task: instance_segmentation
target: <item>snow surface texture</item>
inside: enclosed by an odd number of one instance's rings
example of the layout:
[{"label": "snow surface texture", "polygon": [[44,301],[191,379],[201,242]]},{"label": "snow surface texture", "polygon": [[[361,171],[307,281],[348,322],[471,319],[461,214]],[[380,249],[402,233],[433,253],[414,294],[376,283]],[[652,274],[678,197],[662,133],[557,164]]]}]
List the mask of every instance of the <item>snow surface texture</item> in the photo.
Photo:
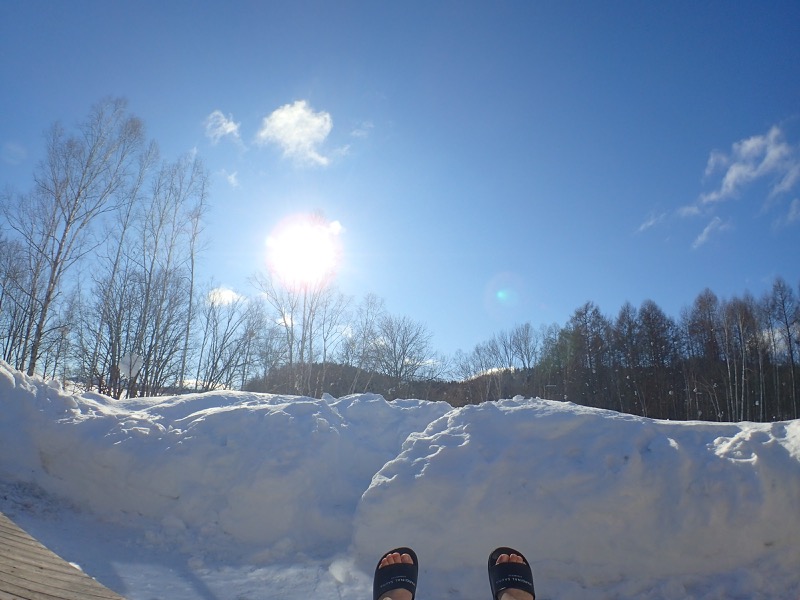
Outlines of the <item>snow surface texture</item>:
[{"label": "snow surface texture", "polygon": [[370,597],[372,572],[378,556],[394,546],[410,545],[422,561],[418,599],[449,598],[487,600],[486,556],[497,545],[517,546],[532,561],[539,598],[799,598],[800,589],[800,422],[719,424],[656,421],[558,402],[518,398],[455,409],[445,404],[414,400],[387,401],[375,395],[315,399],[232,392],[116,401],[97,394],[68,394],[57,384],[25,376],[0,363],[0,509],[67,558],[130,599],[328,599]]}]

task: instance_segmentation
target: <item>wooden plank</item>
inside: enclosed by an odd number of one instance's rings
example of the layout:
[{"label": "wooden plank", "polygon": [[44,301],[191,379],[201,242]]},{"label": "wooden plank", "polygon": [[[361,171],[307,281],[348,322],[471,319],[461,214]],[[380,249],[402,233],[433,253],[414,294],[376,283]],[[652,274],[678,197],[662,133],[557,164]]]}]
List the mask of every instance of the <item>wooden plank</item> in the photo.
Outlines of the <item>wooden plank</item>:
[{"label": "wooden plank", "polygon": [[110,590],[48,549],[20,528],[0,512],[0,600],[124,600],[124,598]]}]

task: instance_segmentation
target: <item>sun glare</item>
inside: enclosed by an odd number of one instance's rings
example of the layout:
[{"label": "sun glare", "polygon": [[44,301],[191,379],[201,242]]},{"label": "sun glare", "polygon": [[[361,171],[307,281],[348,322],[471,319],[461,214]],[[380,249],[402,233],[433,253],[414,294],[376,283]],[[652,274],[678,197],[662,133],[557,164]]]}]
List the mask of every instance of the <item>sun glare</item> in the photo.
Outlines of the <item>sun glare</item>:
[{"label": "sun glare", "polygon": [[342,251],[340,237],[342,226],[338,221],[327,221],[324,217],[315,214],[295,215],[286,219],[279,224],[267,239],[267,259],[270,270],[285,285],[291,288],[300,289],[328,284],[335,275],[340,264]]}]

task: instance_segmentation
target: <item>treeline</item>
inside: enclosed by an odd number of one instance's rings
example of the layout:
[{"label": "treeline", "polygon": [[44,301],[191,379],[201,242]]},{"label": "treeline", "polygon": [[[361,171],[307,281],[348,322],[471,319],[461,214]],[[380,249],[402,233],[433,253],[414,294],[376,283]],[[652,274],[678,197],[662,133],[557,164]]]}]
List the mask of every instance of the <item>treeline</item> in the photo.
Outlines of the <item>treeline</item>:
[{"label": "treeline", "polygon": [[228,388],[313,396],[373,392],[387,396],[444,400],[456,406],[518,395],[559,399],[656,418],[771,421],[798,417],[797,360],[800,343],[800,311],[794,289],[778,278],[769,294],[757,300],[749,296],[720,301],[710,290],[703,293],[674,321],[653,302],[623,307],[615,318],[607,317],[591,302],[578,309],[564,327],[520,325],[453,357],[442,357],[433,350],[431,333],[423,323],[389,313],[381,299],[371,294],[356,302],[332,287],[310,285],[292,290],[268,274],[256,274],[251,280],[258,292],[251,299],[197,280],[196,267],[203,244],[203,221],[208,201],[208,175],[197,155],[161,160],[156,144],[145,139],[143,125],[121,100],[107,100],[96,105],[72,135],[58,124],[48,131],[45,157],[34,173],[32,189],[28,193],[3,192],[0,236],[0,358],[17,369],[71,382],[116,398]]},{"label": "treeline", "polygon": [[[536,328],[528,322],[498,333],[469,352],[457,352],[452,358],[430,358],[436,368],[415,372],[413,377],[400,380],[389,377],[376,367],[374,359],[366,360],[359,369],[345,361],[303,365],[302,371],[310,380],[325,383],[316,389],[337,396],[369,390],[389,398],[409,397],[446,401],[455,407],[517,396],[549,398],[658,419],[729,421],[772,421],[798,418],[798,352],[800,348],[800,303],[793,289],[781,278],[775,278],[771,291],[758,300],[749,294],[721,301],[711,290],[705,290],[675,319],[665,314],[654,301],[646,301],[638,308],[626,303],[614,318],[607,317],[591,302],[577,309],[564,327],[553,324]],[[289,393],[296,389],[296,371],[278,363],[263,376],[251,379],[246,386],[250,390]],[[363,338],[378,343],[363,348],[365,358],[382,349],[380,331]]]},{"label": "treeline", "polygon": [[749,294],[721,301],[710,289],[702,292],[677,320],[666,315],[653,300],[644,302],[638,309],[626,303],[614,318],[607,317],[591,302],[577,309],[564,327],[552,326],[535,329],[529,323],[498,334],[468,354],[460,353],[455,360],[458,394],[466,403],[520,395],[572,401],[579,404],[661,419],[738,421],[742,420],[765,421],[796,419],[800,410],[797,361],[800,350],[800,304],[793,289],[781,278],[775,279],[771,292],[757,300]]}]

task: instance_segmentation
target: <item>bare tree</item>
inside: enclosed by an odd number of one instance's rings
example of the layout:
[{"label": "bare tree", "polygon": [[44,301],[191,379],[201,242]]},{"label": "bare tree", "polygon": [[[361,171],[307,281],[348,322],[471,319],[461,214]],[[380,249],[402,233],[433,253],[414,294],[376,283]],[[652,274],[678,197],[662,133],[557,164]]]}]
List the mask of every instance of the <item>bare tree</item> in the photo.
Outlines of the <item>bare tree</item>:
[{"label": "bare tree", "polygon": [[676,326],[673,320],[666,315],[656,303],[651,300],[644,300],[638,312],[638,334],[639,354],[642,365],[649,373],[648,386],[640,388],[643,404],[646,397],[652,397],[660,406],[660,414],[669,418],[679,418],[679,410],[674,392],[671,388],[671,370],[677,363],[677,354]]},{"label": "bare tree", "polygon": [[244,389],[250,377],[250,373],[257,365],[258,346],[259,334],[265,327],[264,313],[260,304],[252,300],[248,300],[244,323],[239,338],[238,350],[236,350],[238,359],[238,367],[236,371],[231,373],[231,379],[225,384],[229,387],[233,387],[233,375],[238,376],[240,383],[240,389]]},{"label": "bare tree", "polygon": [[97,242],[92,242],[93,226],[101,216],[115,210],[126,193],[130,183],[130,172],[144,139],[142,124],[138,119],[127,114],[125,101],[118,99],[101,102],[92,109],[87,120],[81,124],[77,135],[69,136],[61,125],[54,125],[47,135],[47,156],[34,175],[35,186],[31,193],[20,197],[15,211],[4,205],[5,216],[9,224],[20,236],[31,258],[33,289],[37,294],[31,309],[33,327],[27,359],[27,372],[32,375],[36,369],[52,306],[60,291],[64,276]]},{"label": "bare tree", "polygon": [[255,286],[263,293],[263,297],[273,311],[274,321],[283,331],[285,339],[286,362],[290,369],[295,365],[296,331],[294,321],[297,315],[301,299],[299,295],[282,284],[269,274],[257,273],[252,280]]},{"label": "bare tree", "polygon": [[[122,200],[117,219],[112,223],[110,233],[105,237],[108,241],[107,252],[98,257],[93,273],[95,293],[99,303],[97,314],[93,316],[97,330],[93,336],[94,344],[90,351],[86,345],[81,360],[83,364],[83,379],[91,390],[96,380],[99,391],[103,386],[102,379],[106,376],[106,382],[113,388],[109,393],[115,397],[119,397],[118,377],[112,375],[108,370],[113,368],[117,374],[123,350],[120,345],[123,339],[122,332],[123,320],[126,316],[119,309],[129,291],[126,285],[119,286],[118,278],[125,280],[131,242],[129,235],[135,223],[138,204],[141,200],[140,192],[158,156],[158,150],[156,144],[152,143],[139,155],[136,175]],[[100,360],[100,352],[104,345],[106,350],[102,369],[98,364]],[[116,321],[110,322],[112,315],[116,315]],[[86,324],[90,329],[94,328],[94,324]],[[113,335],[105,336],[106,332]]]},{"label": "bare tree", "polygon": [[790,395],[790,402],[792,407],[794,420],[798,418],[798,404],[796,374],[796,347],[798,343],[798,319],[800,315],[800,309],[792,289],[782,278],[777,278],[773,286],[772,297],[772,311],[779,330],[789,363]]},{"label": "bare tree", "polygon": [[530,322],[515,326],[511,333],[511,347],[514,358],[524,370],[528,370],[532,369],[538,360],[540,343],[541,343],[539,332],[534,329]]},{"label": "bare tree", "polygon": [[561,337],[559,325],[554,324],[540,325],[539,334],[542,341],[542,348],[539,361],[536,366],[540,376],[540,390],[543,397],[553,399],[566,395],[558,349]]},{"label": "bare tree", "polygon": [[186,320],[191,319],[189,298],[193,293],[193,278],[190,270],[193,226],[187,227],[204,204],[206,196],[207,174],[198,157],[186,156],[172,163],[164,163],[152,181],[150,195],[138,225],[139,236],[134,260],[137,264],[135,276],[138,315],[133,334],[133,351],[142,357],[143,362],[140,379],[131,381],[131,389],[137,393],[157,393],[167,385],[179,385],[184,362]]},{"label": "bare tree", "polygon": [[615,371],[614,386],[619,412],[631,412],[636,397],[639,393],[639,367],[641,363],[639,338],[640,323],[637,310],[631,303],[626,302],[621,309],[614,323],[612,336],[615,350],[614,355],[616,366]]},{"label": "bare tree", "polygon": [[129,328],[129,319],[136,314],[131,276],[132,272],[125,253],[121,251],[119,261],[115,259],[116,250],[109,247],[110,255],[97,257],[91,273],[89,294],[84,294],[81,286],[80,300],[75,320],[74,341],[76,352],[75,362],[77,375],[87,389],[95,388],[100,392],[116,398],[121,397],[122,389],[119,367],[121,356],[132,348],[126,347],[126,332]]},{"label": "bare tree", "polygon": [[[495,337],[487,341],[477,344],[473,350],[471,355],[474,373],[474,377],[483,383],[482,390],[482,400],[487,401],[500,398],[502,394],[502,378],[503,366],[500,352]],[[492,396],[492,389],[494,386],[495,392]]]},{"label": "bare tree", "polygon": [[263,300],[251,300],[251,307],[254,317],[261,324],[256,329],[256,336],[253,343],[254,347],[253,351],[255,364],[260,370],[260,377],[265,383],[273,370],[285,363],[287,352],[283,333],[280,326],[276,323],[269,316]]},{"label": "bare tree", "polygon": [[[355,368],[355,374],[348,393],[353,393],[358,389],[367,390],[371,381],[371,374],[376,366],[377,357],[378,323],[385,314],[385,306],[383,300],[373,294],[367,294],[356,309],[354,321],[342,345],[340,359],[343,363]],[[359,380],[364,372],[368,373],[368,378],[364,385],[359,387]]]},{"label": "bare tree", "polygon": [[196,188],[192,192],[196,201],[194,205],[189,208],[186,214],[188,218],[187,223],[188,249],[188,274],[189,284],[188,307],[188,317],[186,321],[184,333],[184,343],[181,355],[181,363],[179,381],[179,386],[183,388],[190,348],[189,347],[191,331],[195,313],[194,304],[197,255],[201,247],[199,236],[202,230],[202,222],[207,208],[206,199],[206,190],[207,176],[198,162],[194,161],[192,165],[192,171],[187,180],[184,172],[183,183],[191,188]]},{"label": "bare tree", "polygon": [[[594,303],[588,302],[574,312],[569,322],[566,334],[568,338],[569,348],[569,360],[565,363],[576,377],[574,381],[570,381],[568,376],[565,380],[569,395],[590,405],[603,404],[609,404],[608,395],[604,393],[607,382],[608,369],[611,357],[610,347],[611,333],[611,325]],[[643,415],[647,416],[646,398],[640,396]],[[604,403],[596,402],[605,399]],[[600,405],[603,408],[612,408]]]},{"label": "bare tree", "polygon": [[512,334],[505,330],[501,330],[493,336],[492,341],[494,347],[494,351],[497,357],[498,367],[503,369],[510,370],[514,369],[516,365],[516,358],[513,343]]},{"label": "bare tree", "polygon": [[0,357],[20,370],[24,368],[26,337],[30,330],[33,300],[36,296],[31,279],[31,272],[27,267],[27,256],[25,249],[19,241],[0,237],[0,341],[2,341],[2,353]]},{"label": "bare tree", "polygon": [[317,354],[315,345],[318,335],[317,321],[321,306],[325,303],[328,288],[323,282],[315,285],[304,285],[299,293],[302,299],[300,306],[300,320],[299,324],[300,334],[298,342],[298,353],[301,370],[296,382],[296,390],[302,394],[310,394],[312,390],[312,375]]},{"label": "bare tree", "polygon": [[321,362],[321,370],[315,396],[325,391],[329,357],[335,354],[344,337],[345,331],[345,321],[351,301],[350,297],[344,295],[332,286],[326,290],[320,301],[319,318],[319,330],[322,347]]},{"label": "bare tree", "polygon": [[698,295],[691,307],[682,313],[681,328],[684,338],[685,370],[686,384],[690,394],[694,396],[694,411],[699,416],[708,416],[720,420],[724,418],[725,403],[720,401],[720,389],[718,384],[722,381],[722,350],[720,341],[721,321],[719,299],[709,288]]},{"label": "bare tree", "polygon": [[752,300],[734,298],[721,304],[721,338],[724,362],[726,367],[725,380],[727,412],[733,419],[742,420],[750,417],[751,406],[749,401],[751,381],[750,372],[754,371],[750,353],[757,350],[753,343],[756,335],[756,317]]},{"label": "bare tree", "polygon": [[218,290],[212,290],[206,297],[205,305],[202,310],[203,332],[198,360],[195,388],[206,391],[222,386],[229,386],[240,368],[246,353],[246,346],[250,339],[251,330],[247,327],[249,318],[247,299],[237,295],[223,294]]},{"label": "bare tree", "polygon": [[432,334],[424,325],[407,317],[396,317],[389,315],[384,315],[377,322],[378,339],[377,344],[377,368],[380,373],[391,378],[397,389],[414,381],[427,362],[433,360],[433,353],[430,345]]}]

